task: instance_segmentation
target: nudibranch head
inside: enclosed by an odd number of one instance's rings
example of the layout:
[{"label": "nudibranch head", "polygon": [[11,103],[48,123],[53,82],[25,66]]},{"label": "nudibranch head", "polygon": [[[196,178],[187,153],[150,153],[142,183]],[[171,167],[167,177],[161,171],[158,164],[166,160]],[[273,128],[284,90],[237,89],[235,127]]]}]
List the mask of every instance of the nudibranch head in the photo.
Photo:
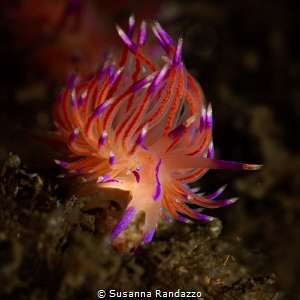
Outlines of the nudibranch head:
[{"label": "nudibranch head", "polygon": [[147,242],[151,241],[156,227],[158,215],[167,220],[175,219],[184,222],[189,222],[189,217],[202,220],[212,220],[213,218],[199,212],[205,208],[213,208],[225,206],[234,202],[236,198],[216,201],[213,199],[223,192],[224,187],[209,195],[196,194],[186,185],[200,178],[209,169],[258,169],[260,165],[250,165],[213,159],[214,151],[212,136],[212,112],[211,105],[206,106],[202,91],[199,85],[187,71],[181,59],[182,47],[182,37],[175,46],[170,37],[156,21],[152,26],[153,32],[166,54],[163,58],[162,66],[145,52],[146,30],[146,23],[142,21],[136,41],[133,41],[135,22],[131,16],[126,33],[117,26],[117,30],[125,46],[120,56],[114,56],[108,59],[104,65],[94,77],[87,81],[75,86],[75,75],[70,79],[68,85],[59,96],[54,106],[55,128],[54,132],[59,139],[67,144],[73,158],[72,163],[56,160],[57,164],[69,170],[61,177],[81,174],[85,181],[102,187],[129,191],[130,199],[121,218],[111,233],[111,242],[120,234],[139,211],[145,211],[145,223],[142,241]]}]

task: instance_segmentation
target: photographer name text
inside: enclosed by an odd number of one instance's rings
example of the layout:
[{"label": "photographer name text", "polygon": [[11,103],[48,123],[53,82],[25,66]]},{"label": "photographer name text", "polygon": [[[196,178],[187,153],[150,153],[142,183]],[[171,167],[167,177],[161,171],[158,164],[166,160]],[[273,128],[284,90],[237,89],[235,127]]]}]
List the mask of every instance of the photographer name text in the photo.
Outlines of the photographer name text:
[{"label": "photographer name text", "polygon": [[202,298],[202,296],[201,292],[190,292],[182,291],[179,289],[176,291],[169,292],[156,289],[158,290],[156,290],[152,292],[151,291],[145,292],[128,291],[107,290],[109,291],[102,290],[98,290],[97,294],[98,298],[102,298],[106,297],[113,298],[153,298],[151,297],[160,298]]}]

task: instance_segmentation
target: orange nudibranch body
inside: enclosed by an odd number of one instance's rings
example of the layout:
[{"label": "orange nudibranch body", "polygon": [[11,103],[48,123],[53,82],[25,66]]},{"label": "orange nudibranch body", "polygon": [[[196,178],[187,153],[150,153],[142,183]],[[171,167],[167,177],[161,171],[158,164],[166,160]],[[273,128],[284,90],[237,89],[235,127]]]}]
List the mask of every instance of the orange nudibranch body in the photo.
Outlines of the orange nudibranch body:
[{"label": "orange nudibranch body", "polygon": [[126,33],[117,26],[118,32],[125,46],[120,56],[111,56],[96,75],[87,81],[75,86],[75,75],[71,78],[66,88],[59,96],[54,107],[56,137],[67,144],[71,155],[79,159],[71,162],[57,161],[55,162],[69,171],[62,176],[81,175],[87,183],[92,183],[102,187],[129,191],[130,199],[121,218],[111,233],[111,242],[118,236],[140,210],[145,211],[145,224],[142,238],[143,242],[150,242],[155,231],[158,215],[167,220],[189,221],[189,217],[204,220],[212,220],[213,218],[200,213],[203,209],[221,207],[232,203],[237,199],[213,200],[224,191],[224,187],[206,196],[194,193],[187,185],[203,176],[210,169],[237,169],[252,170],[259,169],[260,165],[250,165],[213,159],[214,153],[212,137],[212,110],[210,105],[206,106],[202,91],[198,83],[187,71],[181,59],[182,39],[175,45],[170,37],[156,21],[151,27],[158,41],[166,53],[162,61],[162,66],[145,52],[146,32],[146,22],[141,23],[136,42],[133,41],[135,20],[131,16]]}]

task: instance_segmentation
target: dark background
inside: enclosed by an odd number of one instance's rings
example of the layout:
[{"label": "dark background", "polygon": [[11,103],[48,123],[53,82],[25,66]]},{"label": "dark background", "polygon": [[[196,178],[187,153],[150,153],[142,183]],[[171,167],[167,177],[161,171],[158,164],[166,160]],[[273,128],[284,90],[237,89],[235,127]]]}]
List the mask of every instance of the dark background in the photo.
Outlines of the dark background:
[{"label": "dark background", "polygon": [[[210,192],[228,182],[223,198],[239,196],[240,200],[231,206],[213,211],[208,214],[221,218],[223,224],[222,239],[237,241],[245,248],[257,254],[257,261],[242,261],[237,251],[235,258],[246,266],[252,264],[250,273],[275,273],[278,278],[275,284],[280,296],[283,290],[288,299],[299,299],[300,259],[300,196],[300,146],[299,131],[300,109],[300,46],[299,41],[300,25],[299,21],[300,7],[298,2],[282,0],[274,1],[235,0],[227,1],[155,1],[148,7],[148,2],[142,6],[136,1],[104,1],[103,7],[94,3],[103,30],[94,44],[102,45],[101,51],[86,51],[93,54],[98,53],[101,61],[105,51],[120,45],[114,25],[115,21],[123,26],[133,10],[139,20],[145,15],[149,19],[154,15],[175,40],[182,33],[184,40],[183,59],[188,70],[200,83],[208,102],[212,102],[214,121],[214,142],[216,150],[216,158],[242,162],[263,164],[265,168],[260,171],[211,171],[199,181],[204,191]],[[47,172],[57,154],[47,145],[40,143],[26,135],[23,130],[42,135],[52,127],[52,106],[58,93],[63,86],[72,69],[83,61],[74,54],[79,49],[69,49],[70,44],[64,42],[69,30],[61,36],[58,29],[32,33],[45,19],[37,19],[26,12],[25,16],[16,14],[21,2],[2,1],[0,28],[0,59],[1,69],[0,92],[0,159],[3,164],[9,153],[18,154],[26,168]],[[58,60],[62,57],[69,62],[65,66]]]}]

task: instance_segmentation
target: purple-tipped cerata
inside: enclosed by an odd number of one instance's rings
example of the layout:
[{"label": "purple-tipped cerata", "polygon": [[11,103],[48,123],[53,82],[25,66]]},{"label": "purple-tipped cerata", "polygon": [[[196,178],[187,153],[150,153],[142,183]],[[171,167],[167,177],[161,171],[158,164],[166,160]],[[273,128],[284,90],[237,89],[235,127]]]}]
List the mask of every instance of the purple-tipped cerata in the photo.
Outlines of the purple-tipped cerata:
[{"label": "purple-tipped cerata", "polygon": [[107,136],[107,132],[105,131],[103,131],[98,140],[98,144],[99,146],[103,146],[105,143]]},{"label": "purple-tipped cerata", "polygon": [[165,65],[156,76],[152,82],[149,88],[150,93],[153,94],[154,94],[156,90],[157,90],[164,78],[168,69],[168,64],[165,64]]},{"label": "purple-tipped cerata", "polygon": [[129,20],[126,32],[127,36],[131,39],[133,36],[134,30],[135,20],[134,15],[131,15],[129,19]]},{"label": "purple-tipped cerata", "polygon": [[179,64],[181,60],[182,51],[182,47],[183,41],[181,36],[178,41],[178,43],[176,47],[175,53],[173,61],[173,63]]},{"label": "purple-tipped cerata", "polygon": [[183,133],[186,128],[187,127],[183,124],[180,125],[171,131],[168,135],[170,138],[174,140],[176,138]]},{"label": "purple-tipped cerata", "polygon": [[97,118],[109,105],[110,103],[111,102],[107,101],[101,104],[96,108],[94,110],[92,116],[93,118]]},{"label": "purple-tipped cerata", "polygon": [[76,138],[77,137],[79,132],[79,128],[76,128],[71,134],[69,137],[69,140],[72,142],[74,142]]},{"label": "purple-tipped cerata", "polygon": [[136,82],[131,86],[132,92],[135,92],[139,90],[151,82],[152,82],[152,81],[154,77],[155,76],[151,74],[151,75],[145,77]]},{"label": "purple-tipped cerata", "polygon": [[119,35],[123,41],[124,43],[133,54],[135,54],[137,51],[138,47],[126,34],[119,26],[117,26],[117,30],[119,34]]},{"label": "purple-tipped cerata", "polygon": [[134,207],[130,207],[126,209],[118,223],[115,227],[111,234],[111,241],[113,241],[127,226],[134,216],[135,214],[135,209]]},{"label": "purple-tipped cerata", "polygon": [[140,30],[138,36],[138,43],[139,45],[143,45],[144,47],[146,40],[146,22],[144,21],[142,21],[140,28]]},{"label": "purple-tipped cerata", "polygon": [[168,50],[173,44],[173,42],[171,38],[161,26],[156,20],[154,23],[154,27],[152,28],[156,28],[155,29],[158,33],[166,48],[167,46]]},{"label": "purple-tipped cerata", "polygon": [[147,233],[144,234],[141,241],[147,243],[151,241],[153,237],[155,230],[156,229],[153,229],[151,230]]},{"label": "purple-tipped cerata", "polygon": [[137,144],[140,145],[142,144],[146,136],[147,130],[147,128],[143,128],[138,137],[136,141]]},{"label": "purple-tipped cerata", "polygon": [[109,163],[110,165],[114,165],[116,162],[115,156],[113,152],[111,152],[109,159]]},{"label": "purple-tipped cerata", "polygon": [[225,185],[223,186],[214,192],[210,194],[204,196],[205,199],[212,200],[221,194],[225,189],[227,185]]},{"label": "purple-tipped cerata", "polygon": [[62,177],[80,175],[82,179],[78,188],[80,195],[81,189],[86,194],[90,187],[92,193],[98,188],[103,191],[98,201],[109,200],[118,202],[119,206],[108,206],[107,211],[110,216],[120,215],[111,208],[118,207],[124,211],[116,226],[111,233],[111,243],[120,234],[139,211],[145,211],[144,229],[139,239],[144,242],[150,242],[157,226],[158,216],[170,221],[179,221],[189,223],[193,219],[209,221],[215,219],[200,213],[204,208],[215,208],[225,206],[235,202],[236,198],[221,200],[214,199],[223,192],[225,186],[208,195],[196,193],[188,184],[197,180],[211,169],[258,170],[261,166],[214,159],[214,150],[212,138],[212,129],[213,119],[211,105],[205,103],[204,96],[198,83],[187,71],[182,60],[182,37],[175,46],[172,39],[157,21],[152,25],[152,29],[162,49],[162,59],[158,62],[148,51],[150,45],[146,45],[146,23],[139,24],[137,35],[134,32],[136,25],[132,15],[126,33],[117,25],[117,30],[125,46],[119,56],[115,51],[94,76],[79,84],[75,84],[76,74],[72,75],[66,87],[60,95],[54,105],[55,126],[53,130],[54,136],[67,146],[63,156],[71,159],[55,160],[58,165],[68,170]]},{"label": "purple-tipped cerata", "polygon": [[112,75],[111,76],[109,79],[110,84],[112,85],[121,73],[122,72],[124,68],[123,67],[119,69]]}]

